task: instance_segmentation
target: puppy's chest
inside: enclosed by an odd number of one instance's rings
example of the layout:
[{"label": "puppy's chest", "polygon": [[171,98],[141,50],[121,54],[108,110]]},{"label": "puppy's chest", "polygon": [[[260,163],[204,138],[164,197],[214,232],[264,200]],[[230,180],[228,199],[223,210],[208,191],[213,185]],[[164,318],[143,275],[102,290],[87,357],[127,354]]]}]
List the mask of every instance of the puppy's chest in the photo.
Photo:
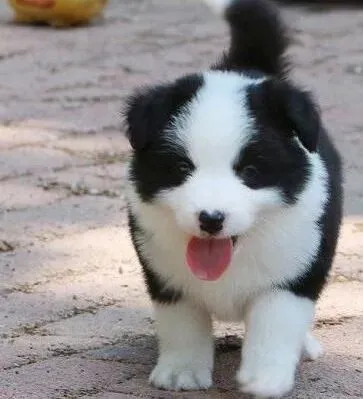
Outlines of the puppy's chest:
[{"label": "puppy's chest", "polygon": [[243,280],[243,276],[238,273],[228,273],[217,281],[202,281],[198,279],[187,270],[187,276],[183,279],[179,280],[181,289],[187,299],[208,310],[210,314],[215,316],[217,319],[225,321],[238,321],[242,319],[245,306],[252,294],[257,291],[257,287],[249,281]]},{"label": "puppy's chest", "polygon": [[185,297],[206,308],[219,319],[226,320],[239,320],[243,315],[243,310],[250,298],[262,291],[270,289],[280,283],[295,279],[305,271],[316,253],[319,242],[319,231],[309,223],[298,223],[296,224],[289,224],[290,228],[282,230],[285,234],[281,234],[281,229],[265,230],[263,235],[258,234],[249,239],[245,239],[235,250],[231,264],[219,280],[215,281],[202,281],[193,275],[186,263],[186,243],[181,239],[177,239],[171,235],[154,235],[154,239],[150,241],[145,249],[152,268],[167,284],[168,288],[179,290],[184,293]]},{"label": "puppy's chest", "polygon": [[227,278],[217,284],[213,283],[205,282],[202,284],[197,284],[189,290],[190,296],[193,300],[207,309],[209,313],[213,315],[218,319],[224,321],[240,321],[243,317],[244,309],[249,297],[251,296],[251,289],[242,285],[235,284],[231,279]]},{"label": "puppy's chest", "polygon": [[247,258],[236,255],[232,263],[222,277],[216,281],[203,281],[194,276],[187,265],[185,259],[185,248],[176,246],[171,247],[173,250],[162,248],[158,245],[152,245],[147,252],[152,253],[150,266],[158,273],[167,284],[168,288],[180,290],[186,299],[206,309],[218,319],[228,321],[238,321],[242,319],[244,308],[250,297],[266,287],[270,286],[270,281],[268,276],[263,276],[258,267],[253,270]]}]

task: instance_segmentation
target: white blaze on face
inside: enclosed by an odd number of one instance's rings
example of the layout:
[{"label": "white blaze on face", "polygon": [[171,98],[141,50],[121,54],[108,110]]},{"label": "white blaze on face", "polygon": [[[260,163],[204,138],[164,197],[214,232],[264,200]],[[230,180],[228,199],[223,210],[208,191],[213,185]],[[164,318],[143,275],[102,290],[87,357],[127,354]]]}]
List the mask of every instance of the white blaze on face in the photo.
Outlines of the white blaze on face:
[{"label": "white blaze on face", "polygon": [[252,135],[253,121],[249,115],[246,106],[246,86],[257,82],[237,74],[218,72],[211,72],[204,75],[205,84],[198,93],[190,108],[189,126],[179,133],[186,144],[190,155],[195,165],[206,173],[213,172],[219,170],[229,169],[240,149]]},{"label": "white blaze on face", "polygon": [[252,225],[259,211],[264,208],[274,206],[282,201],[277,190],[269,189],[252,190],[244,184],[235,174],[233,166],[239,153],[254,134],[254,122],[248,111],[246,104],[246,87],[252,84],[259,84],[263,79],[254,80],[235,73],[226,73],[215,71],[204,74],[205,83],[180,119],[175,121],[174,128],[175,132],[185,147],[195,166],[195,170],[185,183],[178,187],[162,192],[159,197],[161,203],[171,208],[178,224],[185,232],[191,235],[200,235],[198,216],[202,210],[209,212],[220,211],[224,213],[226,217],[221,237],[241,234]]}]

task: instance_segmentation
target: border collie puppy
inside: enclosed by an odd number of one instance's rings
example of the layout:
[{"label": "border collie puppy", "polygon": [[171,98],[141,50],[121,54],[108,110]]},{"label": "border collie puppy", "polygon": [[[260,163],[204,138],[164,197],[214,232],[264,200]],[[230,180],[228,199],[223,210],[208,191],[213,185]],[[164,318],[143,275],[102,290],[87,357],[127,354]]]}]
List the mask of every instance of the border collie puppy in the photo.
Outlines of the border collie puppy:
[{"label": "border collie puppy", "polygon": [[315,304],[324,285],[334,256],[341,220],[342,196],[340,159],[322,125],[317,108],[309,94],[293,85],[287,77],[287,64],[284,55],[288,42],[286,31],[275,8],[265,0],[208,0],[227,19],[231,32],[230,46],[218,63],[208,71],[182,77],[173,82],[139,90],[129,100],[125,112],[128,137],[133,150],[128,172],[129,224],[132,238],[155,310],[160,353],[157,364],[150,376],[150,382],[158,387],[173,390],[206,389],[212,385],[213,356],[212,319],[244,322],[246,331],[242,351],[242,361],[236,379],[243,392],[265,397],[278,397],[292,389],[295,371],[302,354],[315,359],[321,352],[321,346],[309,333],[313,320]]}]

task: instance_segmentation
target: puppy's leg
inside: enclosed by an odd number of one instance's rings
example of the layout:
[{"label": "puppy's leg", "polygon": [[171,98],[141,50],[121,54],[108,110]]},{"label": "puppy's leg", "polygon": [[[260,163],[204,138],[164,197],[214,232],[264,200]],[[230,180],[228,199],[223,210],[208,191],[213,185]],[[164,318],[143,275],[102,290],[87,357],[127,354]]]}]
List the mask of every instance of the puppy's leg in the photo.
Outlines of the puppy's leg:
[{"label": "puppy's leg", "polygon": [[242,364],[236,378],[241,385],[241,391],[262,397],[279,397],[291,390],[293,386],[296,367],[301,356],[307,332],[311,324],[314,312],[314,302],[306,298],[299,297],[288,291],[276,291],[260,295],[253,301],[246,315],[246,335],[242,350]]},{"label": "puppy's leg", "polygon": [[157,331],[159,339],[159,357],[158,362],[151,374],[150,378],[150,382],[156,386],[161,388],[175,390],[183,390],[206,389],[210,387],[212,383],[213,354],[212,328],[211,319],[208,313],[192,304],[182,300],[175,304],[155,304],[155,309],[157,324]]}]

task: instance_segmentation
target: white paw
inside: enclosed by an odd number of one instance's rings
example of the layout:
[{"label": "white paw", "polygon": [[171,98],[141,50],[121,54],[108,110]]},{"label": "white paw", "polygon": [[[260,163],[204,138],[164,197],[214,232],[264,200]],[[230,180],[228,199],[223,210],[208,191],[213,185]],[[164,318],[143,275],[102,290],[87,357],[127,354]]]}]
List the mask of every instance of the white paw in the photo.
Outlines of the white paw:
[{"label": "white paw", "polygon": [[292,388],[294,383],[294,373],[290,369],[286,370],[278,366],[262,368],[254,372],[242,366],[241,370],[237,373],[237,380],[241,387],[242,392],[263,398],[278,398],[289,392]]},{"label": "white paw", "polygon": [[[167,358],[161,358],[151,374],[149,380],[154,386],[165,389],[178,391],[181,390],[195,390],[208,389],[212,384],[212,367],[208,367],[207,365],[192,359],[191,358],[187,359],[181,355]],[[196,358],[197,354],[194,355]]]},{"label": "white paw", "polygon": [[318,340],[310,333],[307,333],[304,343],[303,353],[303,357],[308,360],[315,360],[320,357],[323,353],[324,352],[322,347]]}]

